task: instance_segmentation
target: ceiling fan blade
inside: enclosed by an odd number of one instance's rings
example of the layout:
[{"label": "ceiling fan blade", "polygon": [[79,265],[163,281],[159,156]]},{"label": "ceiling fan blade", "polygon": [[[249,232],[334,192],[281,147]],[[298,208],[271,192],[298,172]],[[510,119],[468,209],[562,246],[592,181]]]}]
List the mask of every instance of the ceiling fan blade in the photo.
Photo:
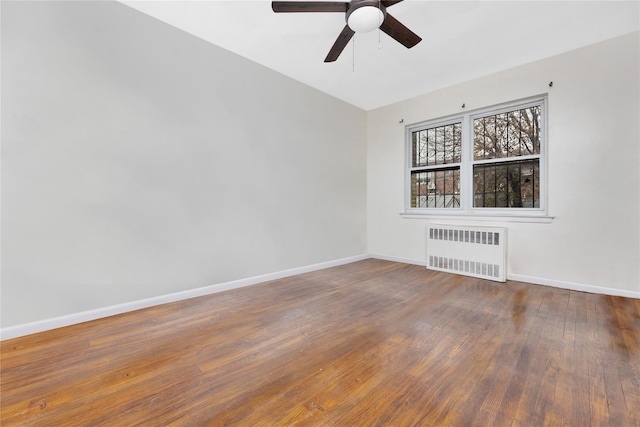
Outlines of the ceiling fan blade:
[{"label": "ceiling fan blade", "polygon": [[325,62],[332,62],[336,61],[339,56],[346,46],[352,37],[354,32],[347,24],[345,26],[332,47],[324,61]]},{"label": "ceiling fan blade", "polygon": [[409,49],[414,46],[422,40],[419,36],[414,33],[409,29],[388,13],[387,14],[380,28],[384,32]]},{"label": "ceiling fan blade", "polygon": [[387,8],[393,5],[403,1],[404,0],[382,0],[382,4]]},{"label": "ceiling fan blade", "polygon": [[349,2],[337,2],[315,1],[272,1],[272,10],[277,13],[300,12],[347,12]]}]

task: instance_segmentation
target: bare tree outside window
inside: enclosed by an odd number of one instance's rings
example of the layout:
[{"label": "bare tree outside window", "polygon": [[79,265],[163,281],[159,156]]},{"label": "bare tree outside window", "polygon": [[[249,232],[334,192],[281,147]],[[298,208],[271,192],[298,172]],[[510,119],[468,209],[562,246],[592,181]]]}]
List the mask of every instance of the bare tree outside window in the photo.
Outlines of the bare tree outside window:
[{"label": "bare tree outside window", "polygon": [[473,207],[518,208],[538,208],[540,204],[540,141],[541,123],[540,106],[536,105],[527,108],[480,117],[473,120],[474,137],[473,142],[474,155],[473,178],[474,195]]}]

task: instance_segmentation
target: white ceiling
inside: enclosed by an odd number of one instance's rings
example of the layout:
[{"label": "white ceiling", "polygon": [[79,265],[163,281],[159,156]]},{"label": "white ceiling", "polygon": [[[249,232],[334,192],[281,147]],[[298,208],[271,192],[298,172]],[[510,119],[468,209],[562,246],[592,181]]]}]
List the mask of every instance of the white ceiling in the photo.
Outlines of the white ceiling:
[{"label": "white ceiling", "polygon": [[373,109],[438,89],[638,30],[640,26],[640,1],[630,1],[426,1],[407,0],[389,8],[388,12],[420,36],[424,40],[411,49],[407,49],[380,31],[357,35],[335,63],[323,63],[325,57],[345,23],[343,13],[272,13],[270,1],[221,1],[187,1],[123,0],[127,5],[212,43],[366,110]]}]

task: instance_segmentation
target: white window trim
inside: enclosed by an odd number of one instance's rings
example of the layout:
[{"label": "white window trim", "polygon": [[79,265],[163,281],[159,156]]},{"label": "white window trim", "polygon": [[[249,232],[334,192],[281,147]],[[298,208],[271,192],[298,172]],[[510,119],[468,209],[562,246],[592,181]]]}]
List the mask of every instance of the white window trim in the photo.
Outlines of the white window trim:
[{"label": "white window trim", "polygon": [[[405,218],[454,219],[467,219],[487,221],[524,222],[551,222],[553,217],[548,215],[548,123],[547,94],[523,99],[436,119],[429,120],[405,126],[405,209],[400,215]],[[540,158],[540,208],[473,208],[473,178],[472,173],[474,164],[495,163],[494,160],[474,161],[472,144],[473,138],[473,128],[472,124],[474,119],[488,114],[497,114],[519,108],[524,108],[540,104],[542,113],[541,132],[541,146],[539,155],[521,156],[523,160],[530,158]],[[463,129],[462,140],[462,157],[460,165],[460,208],[411,208],[411,171],[417,168],[412,167],[412,152],[411,135],[414,131],[428,127],[435,127],[461,120]]]}]

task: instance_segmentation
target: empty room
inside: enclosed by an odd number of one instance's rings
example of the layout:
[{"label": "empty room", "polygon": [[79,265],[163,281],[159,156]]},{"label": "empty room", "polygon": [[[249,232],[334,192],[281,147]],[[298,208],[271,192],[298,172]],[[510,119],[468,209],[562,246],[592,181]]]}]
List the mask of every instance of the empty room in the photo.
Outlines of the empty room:
[{"label": "empty room", "polygon": [[1,166],[0,424],[6,426],[640,426],[640,3],[636,1],[414,1],[410,0],[280,1],[0,1]]}]

